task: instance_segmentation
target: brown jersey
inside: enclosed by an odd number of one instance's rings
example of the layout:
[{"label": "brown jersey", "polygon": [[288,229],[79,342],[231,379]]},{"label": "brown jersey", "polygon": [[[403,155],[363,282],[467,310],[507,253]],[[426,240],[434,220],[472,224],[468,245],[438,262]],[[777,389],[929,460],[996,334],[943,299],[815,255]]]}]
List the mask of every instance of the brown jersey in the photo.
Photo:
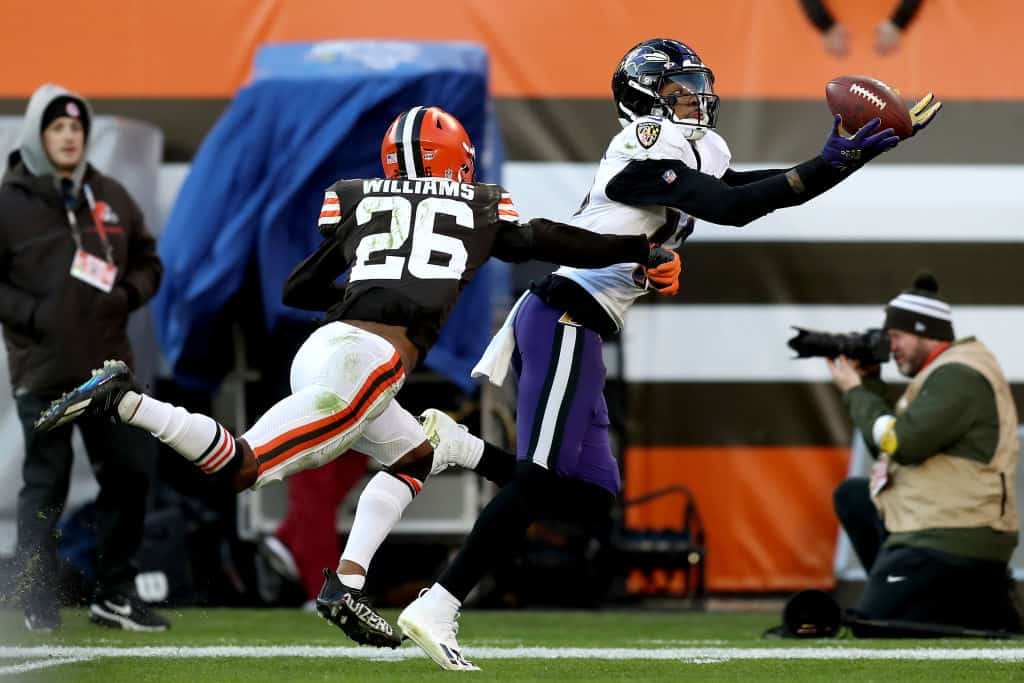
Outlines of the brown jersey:
[{"label": "brown jersey", "polygon": [[[375,179],[338,181],[327,190],[318,225],[325,239],[318,249],[295,268],[285,285],[283,299],[287,306],[327,312],[326,320],[362,320],[407,327],[407,337],[423,355],[433,345],[461,290],[471,281],[482,264],[491,256],[514,263],[533,258],[584,268],[600,267],[621,262],[646,264],[650,249],[645,236],[601,235],[544,219],[534,219],[523,225],[509,195],[500,186],[480,183],[461,183],[441,178],[398,180]],[[334,282],[345,270],[350,272],[344,288]]]},{"label": "brown jersey", "polygon": [[409,338],[421,351],[433,344],[459,293],[491,255],[498,235],[504,228],[518,229],[518,215],[508,194],[498,185],[426,178],[413,180],[342,180],[328,188],[319,223],[322,231],[328,226],[337,225],[332,237],[351,268],[343,299],[328,310],[328,320],[349,319],[369,320],[408,327]]}]

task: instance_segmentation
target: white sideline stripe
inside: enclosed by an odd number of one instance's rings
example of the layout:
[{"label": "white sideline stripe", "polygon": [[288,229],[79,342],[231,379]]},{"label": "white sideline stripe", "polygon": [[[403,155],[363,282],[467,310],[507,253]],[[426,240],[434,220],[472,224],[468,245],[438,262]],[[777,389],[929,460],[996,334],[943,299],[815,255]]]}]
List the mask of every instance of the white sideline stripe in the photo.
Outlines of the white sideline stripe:
[{"label": "white sideline stripe", "polygon": [[[625,648],[471,647],[464,651],[472,659],[522,659],[679,660],[685,662],[709,663],[714,661],[782,659],[791,660],[898,660],[943,661],[982,660],[1006,662],[1024,661],[1024,648],[915,648],[881,649],[833,647],[728,648],[720,647],[676,648]],[[126,648],[104,647],[0,647],[0,658],[40,658],[65,664],[70,658],[87,659],[106,657],[189,658],[275,658],[284,657],[307,658],[341,658],[377,661],[399,661],[427,657],[418,648],[409,646],[394,650],[379,650],[357,647],[274,646],[262,647],[240,646],[200,647],[146,647]]]},{"label": "white sideline stripe", "polygon": [[91,658],[85,657],[66,657],[62,658],[52,658],[21,663],[20,664],[0,667],[0,676],[18,674],[30,671],[82,661],[86,661]]},{"label": "white sideline stripe", "polygon": [[[623,335],[625,377],[630,382],[831,382],[831,377],[823,359],[794,360],[786,341],[794,335],[793,325],[815,330],[846,332],[880,326],[884,320],[883,305],[846,305],[751,304],[747,305],[680,305],[634,306],[627,313]],[[954,328],[958,337],[975,335],[996,355],[1009,382],[1024,382],[1024,354],[1020,353],[1020,341],[1024,336],[1024,306],[955,305],[953,309]],[[887,381],[908,381],[897,373],[894,362],[883,365],[883,378]]]}]

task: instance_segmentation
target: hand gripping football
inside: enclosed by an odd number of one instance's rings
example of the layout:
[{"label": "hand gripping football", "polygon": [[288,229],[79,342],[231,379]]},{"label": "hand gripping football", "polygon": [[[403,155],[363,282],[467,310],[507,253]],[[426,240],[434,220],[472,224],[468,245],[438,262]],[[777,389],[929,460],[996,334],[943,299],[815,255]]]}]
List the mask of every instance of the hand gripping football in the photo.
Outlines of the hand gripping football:
[{"label": "hand gripping football", "polygon": [[895,134],[902,139],[909,137],[914,133],[909,112],[897,91],[879,80],[870,77],[857,75],[849,75],[834,78],[826,85],[826,99],[831,112],[842,117],[841,131],[846,135],[851,135],[873,118],[881,118],[881,125],[879,129],[892,128]]}]

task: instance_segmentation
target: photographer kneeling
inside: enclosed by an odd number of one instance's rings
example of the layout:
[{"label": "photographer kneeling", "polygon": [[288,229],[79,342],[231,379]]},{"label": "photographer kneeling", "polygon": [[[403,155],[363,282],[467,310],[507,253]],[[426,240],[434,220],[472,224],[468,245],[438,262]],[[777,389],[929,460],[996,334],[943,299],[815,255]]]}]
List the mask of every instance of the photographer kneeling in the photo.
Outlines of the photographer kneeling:
[{"label": "photographer kneeling", "polygon": [[[950,306],[938,298],[936,280],[927,274],[888,303],[884,327],[890,338],[890,349],[901,374],[913,379],[894,408],[887,404],[878,365],[865,366],[842,355],[828,362],[834,382],[842,393],[855,427],[861,431],[876,461],[870,479],[846,479],[835,491],[835,510],[869,576],[856,613],[864,620],[903,621],[1020,633],[1022,621],[1013,604],[1007,564],[1017,543],[1018,525],[1014,488],[1018,453],[1017,415],[1010,389],[994,355],[973,336],[955,341]],[[861,637],[921,636],[923,632],[854,624],[854,634]]]}]

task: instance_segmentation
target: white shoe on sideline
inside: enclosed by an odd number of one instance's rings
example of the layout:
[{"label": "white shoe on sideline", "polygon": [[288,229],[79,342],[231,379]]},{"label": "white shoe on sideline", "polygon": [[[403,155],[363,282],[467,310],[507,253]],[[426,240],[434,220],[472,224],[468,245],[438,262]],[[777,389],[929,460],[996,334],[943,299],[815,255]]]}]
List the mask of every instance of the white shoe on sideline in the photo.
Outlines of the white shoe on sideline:
[{"label": "white shoe on sideline", "polygon": [[458,626],[459,613],[434,599],[429,589],[424,589],[418,598],[403,610],[398,619],[397,624],[403,634],[412,640],[434,661],[444,670],[461,671],[477,671],[481,669],[464,658],[456,637]]},{"label": "white shoe on sideline", "polygon": [[435,409],[427,409],[420,414],[419,419],[425,434],[434,450],[434,455],[431,474],[435,475],[454,465],[469,469],[473,469],[479,461],[483,448],[483,441],[469,433],[467,427],[458,423],[445,412]]}]

